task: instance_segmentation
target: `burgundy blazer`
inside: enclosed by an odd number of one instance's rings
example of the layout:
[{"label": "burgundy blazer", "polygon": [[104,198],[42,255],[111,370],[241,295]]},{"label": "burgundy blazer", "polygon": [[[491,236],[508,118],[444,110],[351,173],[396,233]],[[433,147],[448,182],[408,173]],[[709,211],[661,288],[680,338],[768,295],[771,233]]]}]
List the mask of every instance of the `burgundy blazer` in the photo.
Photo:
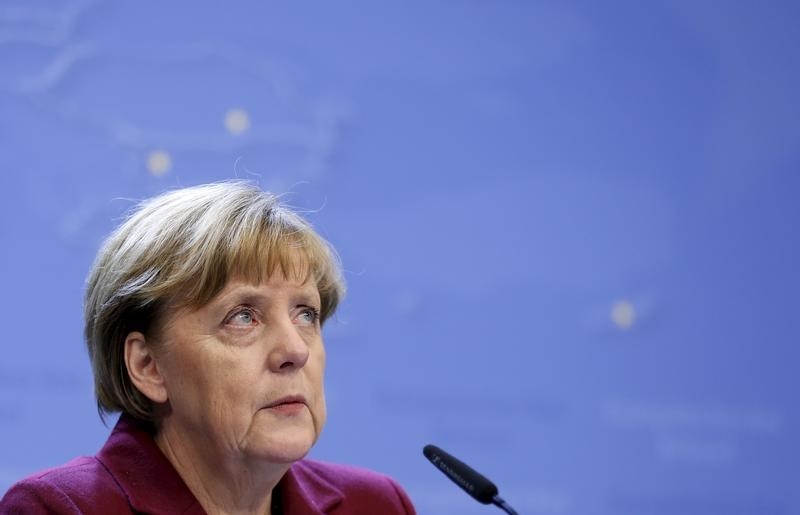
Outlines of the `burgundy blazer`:
[{"label": "burgundy blazer", "polygon": [[[100,452],[95,457],[80,457],[64,465],[37,473],[15,484],[0,501],[0,514],[104,514],[126,514],[131,513],[200,515],[206,513],[171,464],[161,452],[148,432],[133,419],[123,414]],[[415,511],[407,495],[398,484],[389,477],[363,469],[308,460],[302,460],[293,464],[276,488],[284,515],[414,515]]]}]

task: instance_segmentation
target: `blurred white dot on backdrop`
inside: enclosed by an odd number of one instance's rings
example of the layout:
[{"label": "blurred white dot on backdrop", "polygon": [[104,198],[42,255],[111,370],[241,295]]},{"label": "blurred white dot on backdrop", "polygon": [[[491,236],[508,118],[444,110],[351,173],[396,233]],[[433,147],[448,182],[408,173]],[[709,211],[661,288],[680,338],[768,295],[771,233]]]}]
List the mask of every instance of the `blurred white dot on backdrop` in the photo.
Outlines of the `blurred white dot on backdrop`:
[{"label": "blurred white dot on backdrop", "polygon": [[167,173],[172,167],[172,160],[170,155],[168,152],[161,150],[157,150],[150,152],[147,158],[147,168],[150,173],[155,176],[161,176]]},{"label": "blurred white dot on backdrop", "polygon": [[224,126],[229,133],[233,135],[240,135],[247,131],[250,127],[250,120],[248,112],[246,110],[239,108],[232,108],[226,112],[224,120]]},{"label": "blurred white dot on backdrop", "polygon": [[619,300],[613,304],[610,314],[611,321],[615,324],[615,326],[622,330],[629,330],[634,324],[636,320],[636,311],[632,303],[627,300]]}]

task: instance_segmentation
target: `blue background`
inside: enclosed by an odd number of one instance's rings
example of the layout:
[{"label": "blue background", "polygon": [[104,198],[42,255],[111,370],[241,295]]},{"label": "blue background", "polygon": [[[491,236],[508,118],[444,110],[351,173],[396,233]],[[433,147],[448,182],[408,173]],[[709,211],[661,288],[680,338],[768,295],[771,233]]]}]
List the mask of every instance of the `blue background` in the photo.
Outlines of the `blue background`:
[{"label": "blue background", "polygon": [[496,512],[471,500],[422,458],[421,446],[434,442],[489,476],[521,514],[800,514],[798,433],[800,152],[800,3],[770,1],[536,2],[505,0],[227,2],[9,1],[0,2],[0,346],[0,493],[27,473],[96,451],[109,433],[97,416],[81,331],[83,281],[100,243],[135,201],[171,188],[230,178],[250,179],[288,196],[338,248],[346,269],[349,297],[327,328],[329,421],[314,457],[370,467],[394,475],[406,487],[422,514],[474,514]]}]

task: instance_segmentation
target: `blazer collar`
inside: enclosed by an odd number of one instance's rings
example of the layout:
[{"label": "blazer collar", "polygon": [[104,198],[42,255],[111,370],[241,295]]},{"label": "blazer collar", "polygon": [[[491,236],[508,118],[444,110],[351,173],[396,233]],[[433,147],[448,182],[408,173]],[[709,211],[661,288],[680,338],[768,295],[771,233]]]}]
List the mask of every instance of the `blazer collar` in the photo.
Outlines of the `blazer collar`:
[{"label": "blazer collar", "polygon": [[136,511],[148,513],[176,513],[190,515],[204,515],[205,511],[185,484],[177,472],[158,447],[147,427],[123,413],[107,441],[96,457],[106,467],[125,493],[132,508]]},{"label": "blazer collar", "polygon": [[329,512],[343,501],[344,493],[326,477],[316,471],[309,461],[301,460],[294,463],[284,476],[279,484],[282,505],[285,515],[296,513],[312,515],[323,515]]}]

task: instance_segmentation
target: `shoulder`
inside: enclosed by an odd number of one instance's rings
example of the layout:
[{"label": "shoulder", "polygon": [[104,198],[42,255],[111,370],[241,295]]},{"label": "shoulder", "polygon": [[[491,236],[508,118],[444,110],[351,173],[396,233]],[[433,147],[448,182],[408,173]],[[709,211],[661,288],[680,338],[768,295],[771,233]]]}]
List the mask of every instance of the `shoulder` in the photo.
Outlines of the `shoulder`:
[{"label": "shoulder", "polygon": [[313,484],[326,483],[342,493],[342,501],[339,507],[342,513],[368,513],[373,509],[388,514],[415,514],[414,508],[407,494],[395,480],[384,474],[363,468],[349,465],[336,464],[312,460],[301,460],[292,466],[293,474],[302,482]]},{"label": "shoulder", "polygon": [[13,485],[0,500],[0,512],[33,514],[44,513],[70,514],[85,513],[106,513],[111,509],[124,513],[129,507],[124,495],[118,487],[115,481],[102,464],[95,457],[80,457],[64,465],[48,469],[34,474]]}]

